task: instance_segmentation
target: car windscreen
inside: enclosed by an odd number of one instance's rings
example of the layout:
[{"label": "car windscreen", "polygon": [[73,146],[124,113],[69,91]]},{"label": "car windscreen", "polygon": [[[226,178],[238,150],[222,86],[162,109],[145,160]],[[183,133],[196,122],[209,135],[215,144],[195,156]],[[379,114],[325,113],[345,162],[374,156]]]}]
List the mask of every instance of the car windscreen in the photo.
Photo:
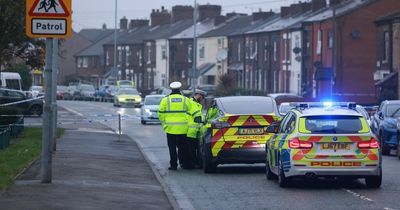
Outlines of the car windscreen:
[{"label": "car windscreen", "polygon": [[8,89],[12,89],[19,90],[21,89],[20,86],[19,80],[17,79],[6,79],[6,86]]},{"label": "car windscreen", "polygon": [[260,114],[260,115],[274,112],[274,108],[272,100],[270,101],[267,100],[263,101],[253,101],[249,100],[251,101],[231,101],[223,103],[224,111],[225,113],[230,114]]},{"label": "car windscreen", "polygon": [[68,89],[68,87],[66,86],[57,86],[57,91],[67,91]]},{"label": "car windscreen", "polygon": [[95,88],[92,86],[88,86],[84,85],[86,86],[81,86],[81,89],[85,91],[95,91]]},{"label": "car windscreen", "polygon": [[149,97],[145,99],[145,103],[143,104],[148,105],[159,105],[161,101],[163,98],[164,97]]},{"label": "car windscreen", "polygon": [[280,105],[279,110],[280,113],[285,113],[285,114],[292,109],[293,109],[293,107],[289,105]]},{"label": "car windscreen", "polygon": [[137,90],[133,89],[124,89],[126,90],[121,90],[117,93],[120,95],[139,95],[139,92]]},{"label": "car windscreen", "polygon": [[300,117],[300,133],[327,134],[354,134],[368,132],[368,130],[363,129],[362,120],[363,118],[359,116],[309,116],[305,117]]},{"label": "car windscreen", "polygon": [[388,106],[387,104],[387,109],[386,116],[389,117],[396,117],[394,118],[400,117],[400,104],[389,104]]},{"label": "car windscreen", "polygon": [[34,91],[43,91],[43,88],[40,86],[33,86],[30,88]]}]

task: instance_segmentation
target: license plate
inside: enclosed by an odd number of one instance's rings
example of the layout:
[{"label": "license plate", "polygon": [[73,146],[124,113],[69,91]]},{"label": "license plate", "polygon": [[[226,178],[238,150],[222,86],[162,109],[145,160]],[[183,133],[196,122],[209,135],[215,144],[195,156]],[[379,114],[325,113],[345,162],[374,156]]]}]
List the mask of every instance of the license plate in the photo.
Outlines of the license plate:
[{"label": "license plate", "polygon": [[239,130],[238,130],[240,135],[260,135],[264,134],[264,129],[262,128],[239,128]]},{"label": "license plate", "polygon": [[350,150],[350,144],[346,143],[323,143],[321,144],[320,145],[320,149],[323,150]]}]

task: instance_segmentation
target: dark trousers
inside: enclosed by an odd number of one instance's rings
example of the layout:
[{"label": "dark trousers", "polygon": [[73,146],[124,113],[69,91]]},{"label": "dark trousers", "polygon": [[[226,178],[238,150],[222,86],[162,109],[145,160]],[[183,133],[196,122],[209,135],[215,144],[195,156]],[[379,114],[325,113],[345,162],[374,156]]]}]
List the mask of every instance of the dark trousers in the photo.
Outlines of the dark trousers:
[{"label": "dark trousers", "polygon": [[179,164],[184,164],[184,144],[186,140],[186,136],[185,134],[181,135],[173,134],[167,134],[167,138],[169,151],[170,157],[170,166],[176,168],[177,166],[178,158],[179,160]]},{"label": "dark trousers", "polygon": [[194,138],[187,137],[186,144],[186,159],[185,157],[186,162],[185,166],[189,169],[193,169],[198,162],[197,154],[198,144],[197,140],[198,139]]}]

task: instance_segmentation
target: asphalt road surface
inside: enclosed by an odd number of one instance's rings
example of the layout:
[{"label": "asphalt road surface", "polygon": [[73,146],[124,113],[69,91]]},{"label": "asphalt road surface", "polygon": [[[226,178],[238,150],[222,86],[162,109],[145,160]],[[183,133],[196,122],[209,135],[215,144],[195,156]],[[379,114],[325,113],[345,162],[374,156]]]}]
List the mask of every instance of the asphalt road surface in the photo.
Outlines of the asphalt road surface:
[{"label": "asphalt road surface", "polygon": [[[159,124],[149,125],[141,125],[140,120],[140,108],[116,108],[110,103],[71,101],[58,101],[59,105],[81,115],[89,122],[96,121],[106,124],[114,130],[118,130],[118,113],[122,116],[121,125],[122,133],[128,135],[138,143],[146,155],[159,171],[163,179],[172,192],[181,208],[186,209],[347,209],[400,209],[400,161],[394,156],[383,156],[383,183],[380,189],[367,189],[363,180],[351,181],[325,180],[297,180],[292,187],[285,189],[280,188],[276,181],[266,181],[264,164],[252,165],[229,165],[219,166],[217,174],[204,174],[202,170],[188,170],[168,171],[169,159],[166,137]],[[66,123],[73,123],[73,121],[66,121]]]}]

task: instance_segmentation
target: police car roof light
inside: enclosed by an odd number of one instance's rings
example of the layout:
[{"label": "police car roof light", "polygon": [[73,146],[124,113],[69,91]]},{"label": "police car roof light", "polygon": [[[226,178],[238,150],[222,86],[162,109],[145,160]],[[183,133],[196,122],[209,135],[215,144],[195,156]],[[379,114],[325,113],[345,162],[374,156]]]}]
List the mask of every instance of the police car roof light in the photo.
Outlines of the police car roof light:
[{"label": "police car roof light", "polygon": [[300,109],[305,109],[315,107],[327,107],[325,108],[332,107],[339,107],[351,109],[355,109],[357,105],[355,102],[333,102],[328,101],[324,102],[302,102],[298,103],[294,102],[290,103],[290,106]]}]

